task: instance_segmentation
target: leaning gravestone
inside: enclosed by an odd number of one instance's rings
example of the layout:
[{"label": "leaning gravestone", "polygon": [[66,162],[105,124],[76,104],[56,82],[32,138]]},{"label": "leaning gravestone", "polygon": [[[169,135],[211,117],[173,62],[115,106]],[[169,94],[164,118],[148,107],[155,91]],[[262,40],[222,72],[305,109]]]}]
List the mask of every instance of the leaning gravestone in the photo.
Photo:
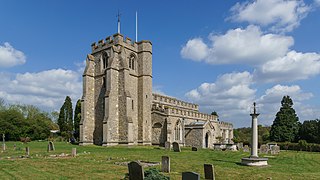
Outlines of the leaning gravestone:
[{"label": "leaning gravestone", "polygon": [[277,145],[275,145],[271,147],[271,154],[279,154],[280,150],[280,147]]},{"label": "leaning gravestone", "polygon": [[260,153],[267,154],[268,154],[269,149],[267,145],[265,144],[264,144],[260,146]]},{"label": "leaning gravestone", "polygon": [[180,145],[176,142],[174,142],[172,143],[174,152],[181,152]]},{"label": "leaning gravestone", "polygon": [[30,151],[29,147],[26,147],[26,155],[29,156],[30,155]]},{"label": "leaning gravestone", "polygon": [[162,156],[162,166],[161,171],[164,172],[170,173],[170,158],[167,156]]},{"label": "leaning gravestone", "polygon": [[48,146],[48,152],[52,151],[56,150],[55,149],[54,145],[52,141],[49,141]]},{"label": "leaning gravestone", "polygon": [[171,150],[171,143],[167,141],[165,143],[165,150]]},{"label": "leaning gravestone", "polygon": [[143,180],[144,178],[144,172],[143,168],[140,164],[140,163],[133,161],[128,164],[129,176],[129,180]]},{"label": "leaning gravestone", "polygon": [[200,180],[200,175],[198,173],[192,172],[182,172],[182,180]]},{"label": "leaning gravestone", "polygon": [[213,165],[211,164],[204,164],[204,169],[205,179],[208,180],[215,180],[214,169]]},{"label": "leaning gravestone", "polygon": [[243,152],[249,152],[250,150],[249,146],[247,145],[246,144],[243,148]]},{"label": "leaning gravestone", "polygon": [[192,151],[198,151],[198,148],[196,147],[192,147]]}]

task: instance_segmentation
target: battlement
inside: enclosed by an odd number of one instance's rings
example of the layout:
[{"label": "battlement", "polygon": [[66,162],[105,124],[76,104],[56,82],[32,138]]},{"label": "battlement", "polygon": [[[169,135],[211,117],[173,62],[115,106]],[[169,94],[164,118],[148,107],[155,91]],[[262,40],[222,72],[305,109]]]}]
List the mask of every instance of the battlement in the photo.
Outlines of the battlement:
[{"label": "battlement", "polygon": [[161,112],[168,114],[166,115],[175,116],[184,117],[190,119],[208,121],[218,121],[218,117],[214,115],[210,115],[205,113],[202,113],[196,110],[187,109],[183,109],[162,104],[163,103],[157,103],[153,102],[152,110],[155,110]]},{"label": "battlement", "polygon": [[92,51],[93,53],[101,50],[107,47],[109,47],[113,45],[118,45],[120,44],[127,47],[137,49],[138,47],[142,47],[138,49],[142,49],[146,46],[143,45],[146,44],[146,43],[152,45],[150,41],[145,40],[139,41],[141,42],[136,42],[130,38],[128,37],[123,38],[125,37],[121,34],[117,33],[112,36],[109,36],[104,39],[102,39],[97,42],[93,42],[91,45]]},{"label": "battlement", "polygon": [[220,121],[219,120],[219,124],[222,130],[223,129],[233,129],[233,124],[231,123]]},{"label": "battlement", "polygon": [[191,103],[179,100],[175,98],[163,95],[153,93],[153,102],[155,103],[159,103],[167,105],[174,107],[188,109],[196,111],[198,111],[199,106],[196,104]]}]

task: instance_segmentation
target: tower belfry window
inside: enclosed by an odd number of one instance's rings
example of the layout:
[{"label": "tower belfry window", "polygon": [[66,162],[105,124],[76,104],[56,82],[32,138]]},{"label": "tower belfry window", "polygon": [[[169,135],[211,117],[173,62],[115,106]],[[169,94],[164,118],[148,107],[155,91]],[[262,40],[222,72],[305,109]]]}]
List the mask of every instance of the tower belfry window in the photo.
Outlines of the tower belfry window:
[{"label": "tower belfry window", "polygon": [[102,55],[103,69],[106,69],[108,66],[108,55],[109,54],[105,53]]},{"label": "tower belfry window", "polygon": [[133,55],[132,54],[129,58],[129,68],[133,70],[135,69],[135,56]]}]

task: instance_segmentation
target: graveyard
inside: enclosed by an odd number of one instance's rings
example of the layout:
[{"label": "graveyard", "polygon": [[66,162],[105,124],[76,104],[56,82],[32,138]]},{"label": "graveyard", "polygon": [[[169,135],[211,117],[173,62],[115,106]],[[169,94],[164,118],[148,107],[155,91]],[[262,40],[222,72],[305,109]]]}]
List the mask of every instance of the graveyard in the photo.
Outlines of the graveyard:
[{"label": "graveyard", "polygon": [[[171,179],[181,179],[183,172],[191,171],[200,174],[200,179],[204,179],[204,164],[212,164],[214,167],[214,174],[216,179],[309,179],[317,179],[320,175],[320,153],[296,151],[282,151],[278,154],[259,154],[259,157],[264,157],[268,158],[268,166],[258,167],[250,167],[241,165],[241,158],[249,156],[250,152],[238,151],[220,151],[209,149],[205,149],[186,147],[181,147],[180,152],[176,152],[157,146],[115,146],[111,147],[91,146],[79,146],[64,142],[53,142],[55,147],[48,147],[48,141],[36,142],[27,142],[29,143],[15,142],[6,142],[6,150],[0,153],[0,175],[1,179],[74,179],[78,178],[85,179],[89,179],[93,177],[96,179],[124,179],[128,171],[128,164],[132,161],[140,161],[143,166],[144,170],[155,168],[162,171],[162,156],[168,156],[170,159],[170,173],[162,172],[166,177],[167,175]],[[26,147],[29,147],[29,156],[26,155]],[[76,154],[73,158],[72,153],[76,149]]]}]

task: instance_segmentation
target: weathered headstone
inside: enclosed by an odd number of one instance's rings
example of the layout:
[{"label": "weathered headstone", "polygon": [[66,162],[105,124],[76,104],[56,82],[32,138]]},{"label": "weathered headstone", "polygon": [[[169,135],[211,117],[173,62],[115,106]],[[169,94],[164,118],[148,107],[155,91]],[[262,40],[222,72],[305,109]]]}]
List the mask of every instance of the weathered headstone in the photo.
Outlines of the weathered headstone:
[{"label": "weathered headstone", "polygon": [[71,153],[72,157],[76,157],[77,153],[76,148],[72,148],[72,155]]},{"label": "weathered headstone", "polygon": [[3,142],[2,147],[3,151],[7,150],[6,149],[5,138],[5,134],[2,135]]},{"label": "weathered headstone", "polygon": [[181,152],[180,146],[179,143],[175,142],[172,143],[174,152]]},{"label": "weathered headstone", "polygon": [[192,147],[192,151],[198,151],[198,148],[196,147]]},{"label": "weathered headstone", "polygon": [[143,168],[140,164],[140,163],[133,161],[128,164],[129,176],[129,180],[143,180],[144,178],[144,172]]},{"label": "weathered headstone", "polygon": [[182,180],[200,180],[200,175],[198,173],[192,172],[182,172]]},{"label": "weathered headstone", "polygon": [[236,144],[238,149],[238,150],[243,149],[243,143],[238,143]]},{"label": "weathered headstone", "polygon": [[167,156],[162,156],[162,166],[161,170],[162,172],[166,172],[169,173],[170,171],[170,158]]},{"label": "weathered headstone", "polygon": [[29,156],[30,154],[30,148],[28,147],[26,147],[26,155]]},{"label": "weathered headstone", "polygon": [[165,143],[165,150],[171,150],[171,143],[167,141]]},{"label": "weathered headstone", "polygon": [[271,154],[279,154],[280,150],[280,147],[277,145],[275,145],[271,147]]},{"label": "weathered headstone", "polygon": [[48,152],[52,151],[56,150],[55,149],[54,145],[52,141],[49,141],[48,146]]},{"label": "weathered headstone", "polygon": [[215,180],[214,169],[213,165],[211,164],[204,164],[204,169],[205,179],[208,180]]},{"label": "weathered headstone", "polygon": [[243,148],[243,152],[249,152],[250,150],[249,146],[247,145],[246,144]]},{"label": "weathered headstone", "polygon": [[264,144],[260,146],[260,153],[267,154],[268,154],[269,149],[267,145],[265,144]]}]

